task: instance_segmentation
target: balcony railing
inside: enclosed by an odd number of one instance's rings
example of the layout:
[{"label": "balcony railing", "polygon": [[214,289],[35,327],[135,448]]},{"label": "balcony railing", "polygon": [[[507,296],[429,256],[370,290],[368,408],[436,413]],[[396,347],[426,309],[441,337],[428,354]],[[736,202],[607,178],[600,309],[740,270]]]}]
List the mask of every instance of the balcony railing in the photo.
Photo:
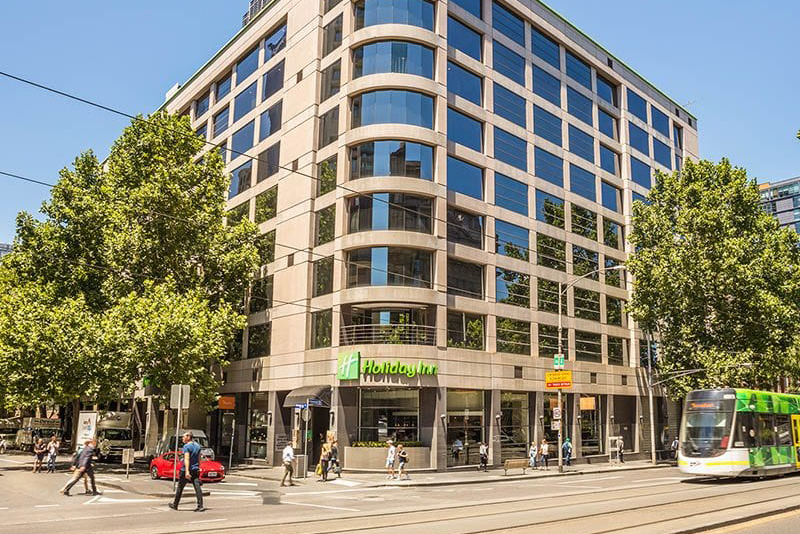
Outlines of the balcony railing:
[{"label": "balcony railing", "polygon": [[375,344],[436,345],[436,326],[396,323],[398,324],[382,324],[348,325],[342,326],[340,333],[340,345]]}]

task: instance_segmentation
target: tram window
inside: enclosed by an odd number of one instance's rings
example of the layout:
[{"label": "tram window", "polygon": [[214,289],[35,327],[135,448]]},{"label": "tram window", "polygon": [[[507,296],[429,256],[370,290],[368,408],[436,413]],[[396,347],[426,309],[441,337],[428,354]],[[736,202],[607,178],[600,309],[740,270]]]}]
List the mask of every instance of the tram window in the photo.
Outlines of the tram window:
[{"label": "tram window", "polygon": [[791,423],[789,415],[779,414],[775,416],[775,421],[778,443],[779,446],[792,446]]},{"label": "tram window", "polygon": [[745,448],[752,448],[756,446],[756,434],[754,417],[752,413],[742,412],[738,412],[736,415],[736,429],[734,447]]},{"label": "tram window", "polygon": [[758,445],[762,447],[771,446],[776,446],[776,434],[774,426],[774,419],[772,414],[757,414],[757,425]]}]

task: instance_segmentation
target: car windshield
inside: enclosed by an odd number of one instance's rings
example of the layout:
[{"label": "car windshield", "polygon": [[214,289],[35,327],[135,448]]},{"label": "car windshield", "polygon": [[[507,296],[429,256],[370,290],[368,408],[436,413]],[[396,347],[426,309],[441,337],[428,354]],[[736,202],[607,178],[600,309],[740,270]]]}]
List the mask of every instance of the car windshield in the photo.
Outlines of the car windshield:
[{"label": "car windshield", "polygon": [[118,441],[127,440],[131,440],[131,431],[128,429],[103,429],[103,435],[104,439],[113,440],[120,440]]},{"label": "car windshield", "polygon": [[689,412],[684,415],[682,442],[682,450],[684,455],[697,457],[718,455],[728,448],[732,417],[733,413],[720,411],[712,412]]}]

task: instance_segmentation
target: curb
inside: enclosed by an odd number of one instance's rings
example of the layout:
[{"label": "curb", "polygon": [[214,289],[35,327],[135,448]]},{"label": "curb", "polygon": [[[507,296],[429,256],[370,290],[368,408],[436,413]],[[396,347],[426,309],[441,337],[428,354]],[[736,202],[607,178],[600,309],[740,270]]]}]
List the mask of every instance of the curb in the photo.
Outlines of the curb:
[{"label": "curb", "polygon": [[673,532],[672,534],[697,534],[711,530],[745,523],[774,515],[800,510],[800,505],[792,505],[772,510],[757,513],[744,517],[723,521],[714,522],[691,528]]}]

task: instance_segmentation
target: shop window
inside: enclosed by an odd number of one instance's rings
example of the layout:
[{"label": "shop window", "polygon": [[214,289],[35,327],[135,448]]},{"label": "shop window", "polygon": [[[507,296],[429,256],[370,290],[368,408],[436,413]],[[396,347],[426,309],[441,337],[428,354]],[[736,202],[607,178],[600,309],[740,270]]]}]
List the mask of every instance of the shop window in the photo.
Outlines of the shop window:
[{"label": "shop window", "polygon": [[266,392],[250,393],[249,422],[247,452],[247,457],[265,459],[267,458],[267,441],[269,428],[268,423],[269,416],[268,401],[268,397],[269,393]]},{"label": "shop window", "polygon": [[[579,400],[580,418],[579,423],[581,435],[581,451],[583,456],[599,455],[604,453],[605,449],[605,406],[606,398],[602,395],[589,395],[581,394]],[[590,373],[590,383],[596,383],[596,373]]]},{"label": "shop window", "polygon": [[[500,397],[501,405],[500,432],[501,454],[501,461],[510,458],[523,458],[527,456],[528,446],[531,440],[530,423],[530,413],[529,394],[525,392],[510,392],[502,391]],[[514,367],[519,370],[521,379],[522,367]]]},{"label": "shop window", "polygon": [[360,393],[359,428],[358,435],[361,442],[384,442],[389,439],[404,443],[408,446],[419,441],[419,389],[383,389],[377,390],[361,388]]},{"label": "shop window", "polygon": [[447,444],[449,448],[448,461],[448,466],[467,465],[477,465],[479,461],[479,445],[485,439],[484,432],[484,391],[478,390],[463,390],[447,389]]},{"label": "shop window", "polygon": [[[549,442],[551,453],[550,458],[552,462],[554,458],[557,460],[558,454],[557,448],[558,438],[558,431],[554,429],[552,424],[553,420],[552,414],[554,409],[558,406],[558,397],[557,393],[543,393],[543,414],[542,422],[543,426],[542,431],[545,439]],[[567,394],[562,397],[562,402],[561,406],[563,430],[563,438],[571,437],[572,432],[571,417],[572,410],[571,407],[572,394]]]}]

